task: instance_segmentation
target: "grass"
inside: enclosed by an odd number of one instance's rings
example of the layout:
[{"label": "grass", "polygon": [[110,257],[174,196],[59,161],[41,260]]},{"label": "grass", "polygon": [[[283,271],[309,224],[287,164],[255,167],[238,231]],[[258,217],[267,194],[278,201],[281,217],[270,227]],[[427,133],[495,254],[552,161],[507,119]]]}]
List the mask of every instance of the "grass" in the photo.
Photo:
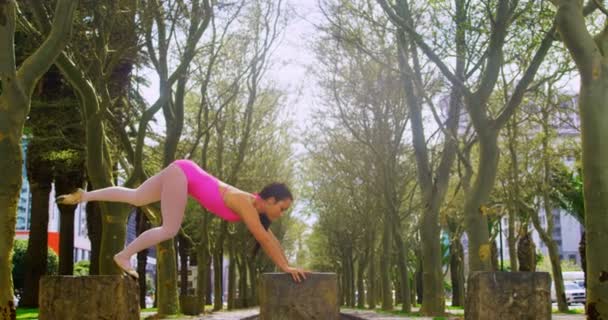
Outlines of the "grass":
[{"label": "grass", "polygon": [[16,319],[19,320],[34,319],[38,319],[38,309],[36,308],[17,308],[16,313]]},{"label": "grass", "polygon": [[567,312],[561,312],[556,308],[552,308],[552,313],[557,314],[585,314],[585,312],[584,308],[577,308],[575,309],[571,307],[570,308]]},{"label": "grass", "polygon": [[[39,315],[39,311],[38,308],[17,308],[16,313],[16,319],[19,320],[37,320]],[[157,308],[147,308],[141,310],[142,314],[144,312],[150,313],[151,312],[157,312]],[[165,318],[172,318],[185,317],[182,315],[178,315],[176,316],[169,316]]]}]

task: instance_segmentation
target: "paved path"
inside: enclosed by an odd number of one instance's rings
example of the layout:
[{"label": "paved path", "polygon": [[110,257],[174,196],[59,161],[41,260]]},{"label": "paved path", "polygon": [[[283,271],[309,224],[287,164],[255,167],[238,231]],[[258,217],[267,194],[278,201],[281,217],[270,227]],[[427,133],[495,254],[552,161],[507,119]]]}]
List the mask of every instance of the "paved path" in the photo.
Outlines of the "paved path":
[{"label": "paved path", "polygon": [[[217,312],[209,315],[175,318],[171,319],[178,320],[240,320],[252,317],[259,313],[259,309],[255,308],[236,311]],[[342,314],[354,316],[368,320],[432,320],[432,317],[408,317],[393,315],[381,314],[370,311],[351,309],[340,309]],[[554,314],[551,320],[585,320],[585,315],[558,315]],[[446,319],[453,320],[459,320],[464,319],[462,315],[447,316]]]}]

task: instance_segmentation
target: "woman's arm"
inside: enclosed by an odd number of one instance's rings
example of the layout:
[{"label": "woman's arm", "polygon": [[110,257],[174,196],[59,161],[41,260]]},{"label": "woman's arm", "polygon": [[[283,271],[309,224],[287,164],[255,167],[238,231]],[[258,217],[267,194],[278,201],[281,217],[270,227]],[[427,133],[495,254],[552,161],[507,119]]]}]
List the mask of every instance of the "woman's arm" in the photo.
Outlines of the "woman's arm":
[{"label": "woman's arm", "polygon": [[279,248],[284,260],[287,261],[288,261],[287,257],[285,255],[284,250],[280,244],[280,243],[276,237],[270,229],[268,229],[268,232],[275,246],[275,247]]},{"label": "woman's arm", "polygon": [[294,281],[298,282],[306,278],[304,270],[290,267],[286,258],[277,240],[271,233],[266,231],[260,222],[258,213],[248,199],[244,198],[232,202],[230,207],[238,213],[247,227],[264,251],[280,270],[291,274]]}]

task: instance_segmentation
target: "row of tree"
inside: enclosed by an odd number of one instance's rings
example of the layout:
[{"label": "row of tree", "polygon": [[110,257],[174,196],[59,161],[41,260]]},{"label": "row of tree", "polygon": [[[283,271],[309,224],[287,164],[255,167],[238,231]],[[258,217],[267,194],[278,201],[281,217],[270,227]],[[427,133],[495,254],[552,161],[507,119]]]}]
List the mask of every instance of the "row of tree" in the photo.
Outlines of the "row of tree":
[{"label": "row of tree", "polygon": [[[466,266],[469,272],[499,270],[496,242],[505,221],[511,271],[536,269],[535,247],[530,232],[534,228],[548,248],[560,310],[567,311],[557,242],[553,240],[554,227],[553,212],[557,206],[569,210],[584,224],[588,249],[580,251],[586,263],[588,313],[593,318],[608,313],[604,300],[608,287],[603,275],[607,266],[598,246],[606,244],[607,219],[600,195],[608,177],[604,171],[601,138],[605,111],[603,83],[604,10],[598,2],[554,1],[554,5],[539,5],[534,1],[434,1],[428,2],[371,0],[349,1],[329,0],[320,2],[326,21],[318,27],[316,53],[321,105],[307,141],[310,153],[308,195],[319,219],[309,240],[313,267],[340,271],[343,300],[348,304],[393,309],[393,289],[404,311],[410,311],[415,289],[424,314],[438,316],[445,312],[444,274],[450,264],[452,303],[462,306],[465,274],[461,238],[465,231],[468,245]],[[564,166],[565,158],[576,159],[582,167],[585,199],[575,165]],[[581,78],[581,94],[571,93],[576,70]],[[542,222],[538,212],[546,212],[546,223]]]},{"label": "row of tree", "polygon": [[[0,47],[4,48],[0,63],[0,163],[3,181],[0,187],[0,271],[0,319],[14,319],[13,284],[10,271],[18,199],[21,187],[22,137],[27,139],[27,168],[33,199],[30,235],[24,265],[26,269],[20,306],[37,305],[38,279],[46,273],[48,202],[52,182],[58,195],[85,185],[91,189],[120,185],[133,188],[177,158],[190,158],[222,180],[245,190],[257,190],[274,179],[289,182],[293,173],[289,133],[284,128],[284,94],[265,78],[272,53],[288,19],[283,1],[240,1],[225,3],[206,0],[186,1],[141,1],[121,0],[82,2],[72,0],[11,2],[0,2]],[[159,314],[174,314],[179,311],[177,254],[181,263],[181,294],[187,294],[187,267],[197,264],[199,300],[204,306],[210,293],[214,294],[215,310],[223,307],[223,259],[228,256],[228,307],[246,306],[255,302],[255,278],[258,272],[272,268],[268,261],[251,256],[252,240],[244,228],[230,226],[192,204],[188,208],[186,223],[179,237],[157,245],[157,301]],[[127,219],[134,210],[130,206],[114,203],[92,203],[87,206],[87,226],[92,245],[90,274],[120,274],[111,257],[125,245]],[[61,206],[59,274],[72,274],[74,206]],[[159,206],[153,205],[137,209],[138,233],[161,223]],[[281,239],[288,227],[298,221],[287,218],[272,228]],[[154,102],[144,95],[146,85],[159,93]],[[138,256],[140,273],[145,274],[146,251]],[[141,277],[142,299],[146,291],[145,277]],[[213,273],[215,288],[208,288]]]}]

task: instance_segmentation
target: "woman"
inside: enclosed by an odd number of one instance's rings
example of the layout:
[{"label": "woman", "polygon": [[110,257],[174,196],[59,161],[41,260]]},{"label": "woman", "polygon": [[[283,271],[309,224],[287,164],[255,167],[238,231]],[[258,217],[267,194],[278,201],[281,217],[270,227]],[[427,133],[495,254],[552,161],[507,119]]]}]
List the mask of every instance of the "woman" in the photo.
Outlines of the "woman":
[{"label": "woman", "polygon": [[[200,168],[197,164],[189,160],[177,160],[157,174],[147,180],[136,189],[131,189],[120,187],[111,187],[87,192],[81,189],[73,193],[57,197],[57,202],[61,204],[76,204],[80,202],[99,201],[124,202],[136,206],[142,206],[161,201],[162,225],[144,232],[121,251],[114,256],[115,264],[134,278],[138,278],[138,274],[130,265],[130,257],[142,250],[174,237],[181,227],[188,196],[191,195],[209,211],[230,222],[243,221],[263,249],[280,270],[291,274],[294,281],[299,282],[307,277],[302,269],[290,267],[277,239],[268,228],[269,222],[278,218],[291,206],[293,199],[290,191],[284,184],[274,183],[267,186],[257,195],[245,192],[220,181]],[[267,222],[264,227],[261,220]]]}]

